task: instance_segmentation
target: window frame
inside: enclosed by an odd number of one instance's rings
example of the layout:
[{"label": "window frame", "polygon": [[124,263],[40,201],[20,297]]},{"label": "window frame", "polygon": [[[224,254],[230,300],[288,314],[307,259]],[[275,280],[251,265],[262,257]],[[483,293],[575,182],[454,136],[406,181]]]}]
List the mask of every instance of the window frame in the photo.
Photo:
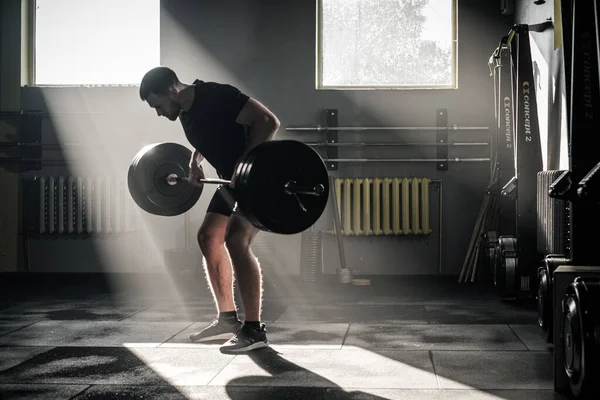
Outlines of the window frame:
[{"label": "window frame", "polygon": [[322,54],[323,32],[322,28],[323,12],[323,0],[316,0],[317,4],[316,21],[316,72],[315,89],[318,90],[429,90],[452,89],[458,89],[458,13],[457,6],[458,0],[449,0],[452,4],[452,61],[452,83],[448,85],[433,85],[429,84],[419,85],[346,85],[339,86],[335,85],[323,85],[323,65]]},{"label": "window frame", "polygon": [[[22,87],[63,87],[67,88],[98,87],[139,87],[141,83],[119,84],[111,84],[107,83],[101,84],[88,84],[84,83],[74,84],[41,84],[36,82],[36,52],[37,54],[36,44],[37,0],[22,0],[22,29],[21,52],[22,65],[21,72],[21,83]],[[160,48],[161,44],[159,40],[158,46],[160,55]],[[160,15],[159,17],[159,25],[160,23]]]}]

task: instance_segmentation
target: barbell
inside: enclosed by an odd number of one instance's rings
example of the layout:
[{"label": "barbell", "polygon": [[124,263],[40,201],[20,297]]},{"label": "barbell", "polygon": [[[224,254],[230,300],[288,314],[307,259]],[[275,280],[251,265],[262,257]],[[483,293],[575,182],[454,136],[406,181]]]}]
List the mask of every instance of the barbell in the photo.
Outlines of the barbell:
[{"label": "barbell", "polygon": [[231,180],[208,178],[199,179],[200,187],[189,184],[187,176],[192,152],[186,146],[168,142],[151,144],[142,148],[134,157],[128,170],[128,187],[132,198],[139,207],[150,214],[162,216],[173,216],[185,213],[195,205],[201,196],[205,184],[227,185],[232,196],[229,200],[238,203],[239,210],[254,226],[261,230],[281,234],[295,234],[303,231],[315,224],[326,208],[329,195],[329,176],[324,162],[316,151],[304,143],[293,140],[266,141],[255,147],[240,159]]}]

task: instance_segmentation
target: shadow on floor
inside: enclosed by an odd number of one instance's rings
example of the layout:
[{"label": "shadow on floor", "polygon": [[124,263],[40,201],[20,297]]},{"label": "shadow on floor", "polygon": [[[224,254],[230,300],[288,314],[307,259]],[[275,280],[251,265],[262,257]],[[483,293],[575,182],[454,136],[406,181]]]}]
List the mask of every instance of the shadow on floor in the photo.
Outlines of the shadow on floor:
[{"label": "shadow on floor", "polygon": [[[259,376],[246,376],[229,381],[226,386],[227,395],[233,400],[284,398],[288,400],[315,399],[358,400],[386,400],[386,398],[377,396],[359,391],[347,392],[331,381],[285,359],[273,348],[268,348],[250,353],[246,355],[271,377]],[[303,377],[294,382],[290,379],[291,386],[270,386],[270,382],[280,385],[282,381],[281,377],[287,374],[296,377]],[[309,382],[311,387],[301,386]],[[292,386],[294,383],[299,386]]]}]

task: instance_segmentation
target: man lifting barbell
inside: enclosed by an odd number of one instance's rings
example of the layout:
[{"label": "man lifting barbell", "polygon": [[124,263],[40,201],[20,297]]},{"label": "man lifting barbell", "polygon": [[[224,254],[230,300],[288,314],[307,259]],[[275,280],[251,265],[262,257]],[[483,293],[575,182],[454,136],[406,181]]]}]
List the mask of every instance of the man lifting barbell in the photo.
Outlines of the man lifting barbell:
[{"label": "man lifting barbell", "polygon": [[[204,177],[200,162],[204,159],[212,165],[222,179],[232,180],[239,161],[258,145],[272,139],[280,126],[278,119],[268,108],[231,85],[196,80],[190,85],[181,83],[172,68],[158,67],[146,73],[141,82],[140,97],[156,110],[157,114],[173,121],[180,120],[189,143],[196,149],[189,162],[188,183],[194,186],[203,186],[198,180]],[[229,339],[221,348],[222,353],[239,353],[268,346],[265,325],[260,322],[262,295],[262,276],[260,266],[249,246],[259,229],[235,208],[235,190],[231,190],[232,184],[218,187],[209,204],[205,218],[198,232],[198,242],[204,257],[204,266],[217,308],[217,318],[204,329],[189,336],[192,341],[203,341]],[[239,321],[233,295],[233,270],[237,279],[245,311],[245,323]]]}]

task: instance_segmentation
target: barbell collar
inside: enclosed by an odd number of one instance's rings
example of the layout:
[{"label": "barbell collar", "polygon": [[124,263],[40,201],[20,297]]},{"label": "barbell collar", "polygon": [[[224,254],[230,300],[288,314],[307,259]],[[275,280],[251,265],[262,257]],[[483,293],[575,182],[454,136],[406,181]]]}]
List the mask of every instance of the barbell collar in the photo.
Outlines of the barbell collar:
[{"label": "barbell collar", "polygon": [[289,195],[302,194],[307,195],[318,196],[322,195],[325,189],[323,184],[318,184],[314,186],[299,185],[294,181],[288,181],[284,186],[285,192]]},{"label": "barbell collar", "polygon": [[[228,185],[232,182],[229,180],[220,179],[212,178],[202,178],[197,180],[199,183],[208,184],[219,184]],[[189,178],[186,176],[178,176],[175,174],[170,174],[165,177],[168,183],[172,185],[177,184],[175,183],[182,182],[187,183]]]}]

